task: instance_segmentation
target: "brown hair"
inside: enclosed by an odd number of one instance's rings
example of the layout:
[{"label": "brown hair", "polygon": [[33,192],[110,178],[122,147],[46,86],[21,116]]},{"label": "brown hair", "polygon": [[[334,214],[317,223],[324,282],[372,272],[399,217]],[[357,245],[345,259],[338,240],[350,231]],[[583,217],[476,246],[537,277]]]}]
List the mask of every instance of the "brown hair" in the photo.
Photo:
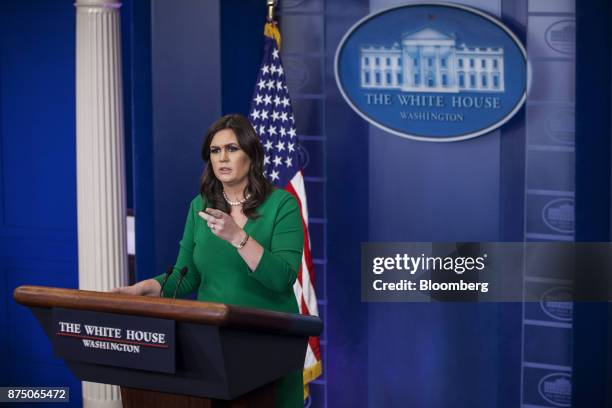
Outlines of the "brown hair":
[{"label": "brown hair", "polygon": [[208,202],[208,206],[222,211],[229,214],[232,209],[223,196],[223,184],[215,177],[210,158],[210,145],[215,134],[224,129],[231,129],[236,136],[238,144],[251,160],[248,176],[248,183],[245,190],[245,196],[250,196],[243,206],[242,211],[250,220],[259,217],[255,210],[268,196],[274,188],[264,175],[264,150],[254,129],[248,119],[239,114],[229,114],[220,118],[211,125],[207,131],[201,151],[201,156],[205,163],[205,168],[200,180],[200,193]]}]

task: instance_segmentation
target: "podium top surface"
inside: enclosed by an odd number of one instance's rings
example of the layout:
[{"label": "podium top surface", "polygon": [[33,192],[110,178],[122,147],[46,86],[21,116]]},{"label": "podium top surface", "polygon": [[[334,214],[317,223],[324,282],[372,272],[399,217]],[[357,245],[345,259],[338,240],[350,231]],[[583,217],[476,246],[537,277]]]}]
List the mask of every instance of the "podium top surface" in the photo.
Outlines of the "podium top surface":
[{"label": "podium top surface", "polygon": [[130,295],[71,289],[24,285],[15,289],[14,296],[16,302],[25,306],[46,308],[59,307],[63,308],[169,319],[184,322],[196,323],[230,328],[261,331],[298,336],[318,336],[324,327],[319,317],[285,313],[230,305],[220,303]]}]

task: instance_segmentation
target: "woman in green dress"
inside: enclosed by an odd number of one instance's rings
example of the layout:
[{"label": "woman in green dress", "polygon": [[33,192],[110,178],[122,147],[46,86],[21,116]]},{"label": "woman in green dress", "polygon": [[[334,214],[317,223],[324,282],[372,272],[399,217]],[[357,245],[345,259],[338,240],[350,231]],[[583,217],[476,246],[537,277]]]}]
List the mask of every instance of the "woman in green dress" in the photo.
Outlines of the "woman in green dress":
[{"label": "woman in green dress", "polygon": [[[300,211],[296,199],[286,191],[274,188],[264,176],[264,150],[253,128],[246,118],[237,114],[224,116],[211,125],[207,132],[201,153],[206,166],[200,182],[200,193],[191,202],[174,272],[163,287],[164,296],[172,296],[176,289],[181,269],[186,266],[188,270],[177,292],[177,298],[196,291],[198,300],[295,313],[299,311],[293,288],[301,262],[303,247],[303,232]],[[303,407],[303,389],[302,374],[300,370],[281,379],[276,385],[277,408]],[[138,295],[159,296],[165,274],[125,287],[117,288],[114,292]]]}]

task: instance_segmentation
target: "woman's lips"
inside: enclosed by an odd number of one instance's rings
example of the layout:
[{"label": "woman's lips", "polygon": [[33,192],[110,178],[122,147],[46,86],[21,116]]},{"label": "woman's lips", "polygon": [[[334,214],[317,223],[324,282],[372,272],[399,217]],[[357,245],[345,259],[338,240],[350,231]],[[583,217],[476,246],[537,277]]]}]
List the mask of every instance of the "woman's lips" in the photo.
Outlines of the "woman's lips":
[{"label": "woman's lips", "polygon": [[223,167],[225,168],[221,168],[220,167],[219,172],[223,174],[231,173],[232,170],[229,168],[227,168]]}]

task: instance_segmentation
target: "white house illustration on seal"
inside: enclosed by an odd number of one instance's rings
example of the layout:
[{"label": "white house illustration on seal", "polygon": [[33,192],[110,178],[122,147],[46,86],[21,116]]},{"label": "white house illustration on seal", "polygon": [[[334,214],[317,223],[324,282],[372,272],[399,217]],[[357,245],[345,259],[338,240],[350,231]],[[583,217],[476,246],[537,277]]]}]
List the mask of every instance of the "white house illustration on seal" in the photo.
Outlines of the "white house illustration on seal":
[{"label": "white house illustration on seal", "polygon": [[463,44],[457,45],[455,36],[445,34],[430,28],[424,28],[415,32],[403,34],[401,44],[396,43],[389,47],[364,46],[360,48],[360,88],[371,89],[397,89],[408,92],[504,92],[504,52],[502,47],[490,47],[470,46]]}]

